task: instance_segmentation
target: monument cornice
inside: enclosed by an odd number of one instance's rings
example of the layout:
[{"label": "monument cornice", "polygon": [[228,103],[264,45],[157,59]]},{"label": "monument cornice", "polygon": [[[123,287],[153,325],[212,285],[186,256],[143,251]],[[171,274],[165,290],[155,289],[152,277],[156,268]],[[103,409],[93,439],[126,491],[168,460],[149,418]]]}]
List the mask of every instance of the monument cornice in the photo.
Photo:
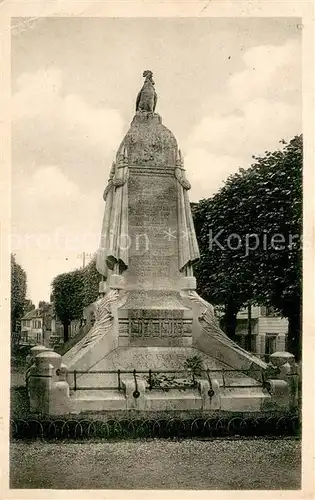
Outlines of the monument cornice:
[{"label": "monument cornice", "polygon": [[175,174],[175,166],[172,166],[168,167],[155,165],[153,166],[148,165],[131,164],[129,167],[130,174],[151,175],[165,175],[173,177]]}]

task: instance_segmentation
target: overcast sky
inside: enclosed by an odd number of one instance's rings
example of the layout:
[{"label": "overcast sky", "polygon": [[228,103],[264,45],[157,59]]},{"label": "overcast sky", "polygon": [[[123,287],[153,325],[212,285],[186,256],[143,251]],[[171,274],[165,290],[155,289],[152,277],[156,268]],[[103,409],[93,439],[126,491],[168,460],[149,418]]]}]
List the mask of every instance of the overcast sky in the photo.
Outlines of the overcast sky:
[{"label": "overcast sky", "polygon": [[98,247],[104,207],[102,195],[114,155],[133,117],[136,96],[143,83],[142,73],[144,69],[152,69],[158,95],[157,112],[162,116],[163,122],[174,133],[183,152],[188,177],[192,184],[191,201],[210,196],[220,188],[229,174],[250,166],[251,157],[279,147],[279,141],[301,133],[301,32],[295,19],[160,18],[105,18],[101,19],[73,18],[48,18],[29,23],[24,29],[20,19],[13,21],[20,26],[12,34],[12,250],[28,275],[28,296],[35,302],[49,299],[51,279],[58,274],[82,265],[81,252],[93,253]]}]

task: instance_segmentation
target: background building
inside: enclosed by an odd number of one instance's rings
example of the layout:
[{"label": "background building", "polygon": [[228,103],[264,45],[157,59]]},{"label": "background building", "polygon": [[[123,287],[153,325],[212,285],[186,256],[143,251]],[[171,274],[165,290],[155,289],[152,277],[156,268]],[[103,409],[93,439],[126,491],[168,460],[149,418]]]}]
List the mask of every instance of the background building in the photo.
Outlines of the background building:
[{"label": "background building", "polygon": [[[288,332],[288,320],[280,316],[271,308],[263,306],[251,306],[251,351],[259,355],[269,355],[277,351],[284,351],[286,348],[286,340]],[[241,346],[245,348],[249,346],[248,337],[248,309],[244,308],[238,313],[237,318],[236,340]]]},{"label": "background building", "polygon": [[21,323],[21,333],[20,344],[30,344],[28,345],[44,344],[44,321],[43,312],[39,309],[33,309],[25,314],[22,318]]}]

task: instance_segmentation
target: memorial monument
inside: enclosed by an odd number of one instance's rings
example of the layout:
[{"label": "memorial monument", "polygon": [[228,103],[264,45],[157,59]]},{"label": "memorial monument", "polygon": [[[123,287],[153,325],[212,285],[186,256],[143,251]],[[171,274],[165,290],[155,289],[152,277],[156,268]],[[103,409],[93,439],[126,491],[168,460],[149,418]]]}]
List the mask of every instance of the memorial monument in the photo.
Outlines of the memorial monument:
[{"label": "memorial monument", "polygon": [[[105,204],[100,244],[97,256],[97,269],[100,274],[100,296],[94,304],[95,323],[88,333],[61,358],[56,353],[44,351],[36,355],[30,394],[34,409],[40,405],[35,374],[46,369],[52,376],[50,394],[45,398],[48,413],[63,413],[87,411],[140,410],[260,411],[266,407],[288,406],[289,402],[289,383],[283,374],[291,371],[292,355],[283,358],[280,352],[271,369],[264,362],[240,347],[227,337],[219,327],[212,307],[196,293],[196,281],[193,275],[193,264],[200,258],[188,195],[191,186],[187,178],[182,155],[173,133],[163,125],[161,117],[155,111],[157,96],[152,72],[148,70],[143,73],[145,82],[136,99],[136,112],[129,129],[118,149],[103,196]],[[155,389],[151,376],[161,372],[174,372],[180,382],[188,360],[199,358],[204,369],[187,391],[181,391],[175,387],[165,392]],[[265,380],[271,376],[273,381],[266,385]],[[275,366],[286,366],[284,372]]]}]

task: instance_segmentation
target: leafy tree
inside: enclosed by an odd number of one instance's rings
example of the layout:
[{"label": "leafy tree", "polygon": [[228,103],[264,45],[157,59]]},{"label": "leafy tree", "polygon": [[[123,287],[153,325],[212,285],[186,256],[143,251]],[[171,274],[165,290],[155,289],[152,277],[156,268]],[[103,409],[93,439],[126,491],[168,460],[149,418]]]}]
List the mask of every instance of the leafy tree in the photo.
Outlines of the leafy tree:
[{"label": "leafy tree", "polygon": [[11,332],[15,332],[17,330],[19,323],[21,319],[24,314],[26,297],[27,285],[27,279],[25,270],[16,262],[15,254],[11,254]]},{"label": "leafy tree", "polygon": [[43,301],[39,301],[38,309],[39,309],[42,315],[44,332],[48,330],[51,330],[51,323],[53,315],[53,307],[51,303],[49,302]]},{"label": "leafy tree", "polygon": [[69,339],[69,326],[72,320],[81,319],[82,315],[84,296],[84,286],[82,270],[76,270],[71,272],[59,275],[52,281],[52,296],[55,312],[63,325],[64,331],[64,340],[66,343]]},{"label": "leafy tree", "polygon": [[[222,190],[211,199],[201,201],[193,211],[194,221],[201,254],[200,260],[195,266],[195,273],[197,278],[198,292],[206,299],[215,305],[224,305],[224,315],[220,324],[230,338],[234,338],[236,329],[236,317],[238,312],[252,297],[250,284],[252,278],[249,271],[244,265],[242,254],[239,250],[235,250],[236,242],[229,236],[241,231],[235,225],[235,210],[237,203],[236,199],[229,199],[229,194]],[[231,242],[230,246],[227,241]]]},{"label": "leafy tree", "polygon": [[24,314],[26,314],[26,313],[31,311],[35,309],[35,303],[34,305],[31,299],[27,299],[25,300],[24,309]]},{"label": "leafy tree", "polygon": [[250,302],[260,304],[271,305],[289,320],[288,347],[298,358],[300,354],[301,297],[301,252],[300,237],[302,229],[302,165],[303,157],[302,136],[296,136],[281,150],[266,153],[261,157],[254,157],[255,163],[247,170],[242,169],[236,174],[230,176],[222,189],[212,199],[202,200],[192,209],[202,257],[195,268],[200,293],[215,304],[225,304],[225,330],[231,337],[235,333],[236,315],[240,308]]},{"label": "leafy tree", "polygon": [[43,301],[39,301],[39,303],[38,307],[40,310],[44,310],[46,311],[50,309],[51,305],[49,302]]},{"label": "leafy tree", "polygon": [[[52,287],[51,301],[53,302],[55,311],[58,317],[63,324],[64,328],[64,341],[66,342],[69,337],[68,332],[69,326],[72,320],[82,318],[83,309],[97,299],[99,292],[99,282],[101,277],[96,268],[96,255],[85,268],[66,273],[59,275],[53,280]],[[39,307],[46,307],[51,305],[44,302],[40,302]]]},{"label": "leafy tree", "polygon": [[96,255],[90,261],[86,267],[82,270],[84,287],[83,292],[84,296],[83,301],[83,306],[85,307],[93,302],[97,299],[99,292],[99,283],[101,279],[101,275],[99,273],[96,268]]},{"label": "leafy tree", "polygon": [[256,265],[258,269],[257,276],[254,286],[254,293],[260,303],[272,306],[289,320],[288,343],[288,348],[299,360],[301,353],[301,322],[302,300],[302,247],[301,242],[303,213],[302,206],[302,185],[303,147],[302,134],[289,141],[282,152],[267,153],[263,158],[257,158],[255,167],[259,174],[259,190],[257,197],[261,196],[263,187],[265,188],[263,202],[260,207],[260,224],[267,229],[271,237],[274,236],[274,241],[268,240],[267,251],[262,250],[252,256],[252,265]]}]

